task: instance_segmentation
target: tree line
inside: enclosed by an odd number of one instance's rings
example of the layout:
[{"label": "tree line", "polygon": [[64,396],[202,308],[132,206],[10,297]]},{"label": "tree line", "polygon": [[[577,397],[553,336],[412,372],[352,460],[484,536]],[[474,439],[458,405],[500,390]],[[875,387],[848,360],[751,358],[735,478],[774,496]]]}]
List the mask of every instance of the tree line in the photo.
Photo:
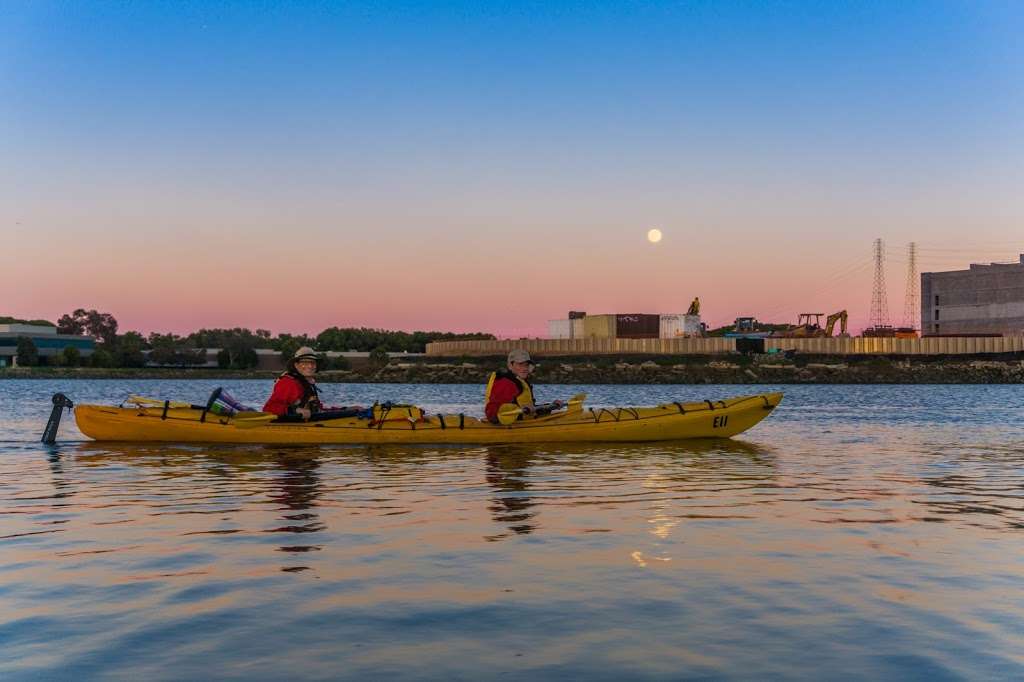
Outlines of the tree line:
[{"label": "tree line", "polygon": [[[494,335],[485,333],[458,334],[449,332],[425,331],[406,332],[367,328],[351,328],[331,327],[314,336],[283,333],[276,336],[266,329],[229,328],[201,329],[186,335],[151,333],[146,336],[134,331],[119,333],[118,321],[110,314],[93,310],[77,309],[71,313],[61,316],[56,324],[41,320],[30,323],[56,326],[58,333],[93,337],[97,340],[95,349],[89,358],[84,358],[78,348],[68,347],[56,356],[42,357],[29,336],[19,336],[17,350],[18,364],[24,366],[47,364],[62,366],[127,367],[144,367],[148,362],[160,365],[184,367],[205,364],[207,349],[218,348],[217,364],[223,368],[247,369],[257,365],[257,349],[269,349],[279,352],[284,359],[290,358],[299,347],[309,346],[320,352],[330,351],[387,352],[424,352],[427,343],[434,341],[495,339]],[[343,358],[335,365],[347,368]],[[0,317],[19,323],[24,321]]]}]

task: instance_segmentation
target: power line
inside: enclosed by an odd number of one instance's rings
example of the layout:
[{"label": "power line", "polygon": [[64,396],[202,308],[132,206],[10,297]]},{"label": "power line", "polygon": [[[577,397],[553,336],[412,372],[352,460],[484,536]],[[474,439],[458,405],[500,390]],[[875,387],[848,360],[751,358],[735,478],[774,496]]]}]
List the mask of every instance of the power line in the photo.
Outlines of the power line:
[{"label": "power line", "polygon": [[[801,289],[805,292],[812,292],[809,297],[801,296],[801,302],[781,301],[772,307],[762,309],[761,315],[764,320],[775,318],[785,313],[792,312],[799,312],[822,305],[834,305],[831,301],[832,294],[841,290],[848,294],[850,290],[850,285],[856,278],[870,269],[872,262],[870,258],[865,256],[853,262],[849,262],[825,277],[806,281]],[[799,304],[801,310],[796,310]],[[850,308],[847,304],[844,308]]]}]

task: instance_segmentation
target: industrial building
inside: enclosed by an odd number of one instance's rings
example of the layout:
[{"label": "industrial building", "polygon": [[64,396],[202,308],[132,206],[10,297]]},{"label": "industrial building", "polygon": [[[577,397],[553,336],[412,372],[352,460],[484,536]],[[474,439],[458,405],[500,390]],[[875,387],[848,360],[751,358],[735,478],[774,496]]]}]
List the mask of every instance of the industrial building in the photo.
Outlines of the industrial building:
[{"label": "industrial building", "polygon": [[39,325],[19,324],[0,324],[0,367],[7,367],[16,365],[17,347],[19,337],[26,337],[30,339],[37,349],[40,357],[52,357],[62,353],[66,347],[76,347],[83,357],[89,357],[95,349],[95,340],[90,337],[62,334],[58,334],[55,327]]},{"label": "industrial building", "polygon": [[956,335],[1001,334],[1007,336],[1024,335],[1024,254],[1020,254],[1020,263],[971,264],[968,270],[921,273],[921,325],[923,335]]}]

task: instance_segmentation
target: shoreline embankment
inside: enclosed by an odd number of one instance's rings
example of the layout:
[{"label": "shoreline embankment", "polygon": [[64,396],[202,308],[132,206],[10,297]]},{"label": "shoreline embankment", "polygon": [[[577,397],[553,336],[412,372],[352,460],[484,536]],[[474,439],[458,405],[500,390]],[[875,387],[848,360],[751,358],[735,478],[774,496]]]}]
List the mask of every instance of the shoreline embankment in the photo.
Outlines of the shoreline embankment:
[{"label": "shoreline embankment", "polygon": [[[547,384],[944,384],[1024,383],[1024,353],[941,356],[823,356],[771,354],[748,355],[676,356],[631,355],[542,358],[533,379],[536,383]],[[504,357],[443,358],[431,357],[412,361],[394,361],[385,366],[357,365],[348,370],[330,370],[319,373],[320,383],[485,383],[490,372],[504,364]],[[131,368],[119,369],[54,367],[0,369],[0,379],[160,379],[175,380],[252,379],[271,380],[279,376],[277,371],[204,368]]]}]

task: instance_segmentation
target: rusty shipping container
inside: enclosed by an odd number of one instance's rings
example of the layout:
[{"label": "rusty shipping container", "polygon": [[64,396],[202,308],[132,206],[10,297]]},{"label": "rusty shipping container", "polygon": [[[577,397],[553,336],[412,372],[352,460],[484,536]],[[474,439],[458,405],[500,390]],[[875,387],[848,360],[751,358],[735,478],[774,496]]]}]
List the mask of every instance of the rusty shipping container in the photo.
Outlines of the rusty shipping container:
[{"label": "rusty shipping container", "polygon": [[656,314],[617,314],[616,319],[616,338],[642,339],[649,338],[659,339],[660,329],[660,316]]},{"label": "rusty shipping container", "polygon": [[582,319],[584,336],[586,338],[615,338],[616,334],[616,315],[588,315]]}]

